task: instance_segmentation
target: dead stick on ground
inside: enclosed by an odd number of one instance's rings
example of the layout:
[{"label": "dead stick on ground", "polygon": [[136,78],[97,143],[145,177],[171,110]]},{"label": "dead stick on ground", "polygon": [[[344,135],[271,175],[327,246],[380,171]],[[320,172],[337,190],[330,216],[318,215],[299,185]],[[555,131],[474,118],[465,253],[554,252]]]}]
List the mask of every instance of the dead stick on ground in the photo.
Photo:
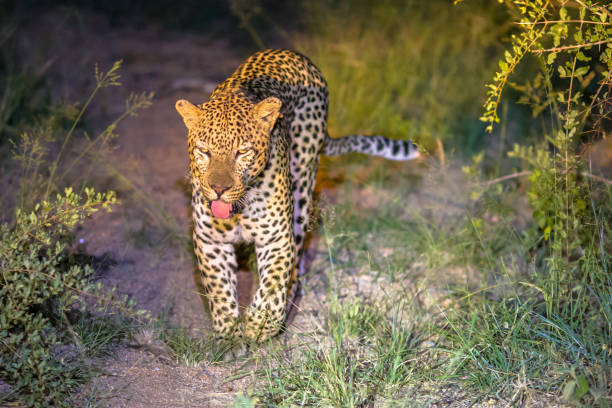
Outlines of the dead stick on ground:
[{"label": "dead stick on ground", "polygon": [[444,148],[442,142],[440,138],[438,138],[436,139],[437,147],[437,152],[439,156],[441,165],[443,168],[445,165],[445,157]]},{"label": "dead stick on ground", "polygon": [[529,175],[533,172],[529,171],[522,171],[524,172],[520,172],[507,175],[503,176],[490,180],[486,182],[485,183],[486,186],[489,186],[498,182],[502,181],[516,178]]},{"label": "dead stick on ground", "polygon": [[[523,171],[503,176],[490,180],[489,180],[484,183],[487,187],[493,184],[503,181],[530,175],[533,172],[529,171]],[[586,172],[581,172],[581,175],[591,179],[599,181],[607,185],[612,185],[612,181],[600,176],[594,175],[590,173]]]}]

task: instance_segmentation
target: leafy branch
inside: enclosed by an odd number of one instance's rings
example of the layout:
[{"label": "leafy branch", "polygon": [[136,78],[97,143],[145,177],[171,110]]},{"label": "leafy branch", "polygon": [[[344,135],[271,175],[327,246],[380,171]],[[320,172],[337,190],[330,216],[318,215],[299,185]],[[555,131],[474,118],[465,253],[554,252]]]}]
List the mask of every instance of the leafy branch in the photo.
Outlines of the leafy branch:
[{"label": "leafy branch", "polygon": [[[512,52],[506,50],[503,60],[499,61],[500,70],[494,76],[492,84],[488,84],[487,98],[483,106],[486,110],[480,120],[488,124],[486,128],[487,132],[491,133],[493,129],[493,124],[499,122],[497,111],[501,100],[501,96],[509,77],[518,65],[545,33],[549,24],[545,19],[545,14],[549,5],[549,1],[542,7],[528,12],[524,1],[515,1],[524,16],[529,16],[523,18],[533,18],[535,22],[545,25],[538,30],[532,28],[518,35],[513,35],[511,38],[512,44],[511,48]],[[529,22],[529,20],[525,20],[522,22]]]},{"label": "leafy branch", "polygon": [[594,46],[608,43],[612,42],[612,39],[605,39],[607,40],[602,40],[590,43],[588,43],[558,47],[546,49],[532,50],[532,52],[536,54],[540,54],[548,52],[556,52],[573,49],[586,48]]},{"label": "leafy branch", "polygon": [[[487,98],[484,104],[484,113],[480,119],[487,124],[486,131],[492,133],[494,123],[500,122],[497,112],[501,100],[501,96],[510,76],[525,57],[530,54],[538,56],[548,54],[544,62],[547,66],[553,66],[558,55],[564,53],[573,53],[578,61],[587,62],[592,59],[581,51],[598,46],[607,46],[600,53],[600,61],[609,69],[600,73],[609,82],[610,58],[612,43],[612,25],[609,20],[612,15],[612,5],[602,5],[589,1],[575,1],[578,5],[578,17],[571,17],[567,7],[575,7],[575,4],[560,0],[512,0],[507,3],[521,14],[521,20],[516,24],[525,31],[511,37],[511,48],[505,52],[503,59],[499,61],[500,69],[494,76],[492,83],[487,84]],[[585,77],[590,70],[589,65],[577,66],[575,62],[556,65],[560,78],[570,78],[570,82],[576,77]],[[563,101],[575,100],[571,96],[572,82],[568,94]],[[567,45],[568,38],[573,38],[575,42]],[[544,45],[552,42],[552,47]],[[576,98],[582,95],[577,94]]]}]

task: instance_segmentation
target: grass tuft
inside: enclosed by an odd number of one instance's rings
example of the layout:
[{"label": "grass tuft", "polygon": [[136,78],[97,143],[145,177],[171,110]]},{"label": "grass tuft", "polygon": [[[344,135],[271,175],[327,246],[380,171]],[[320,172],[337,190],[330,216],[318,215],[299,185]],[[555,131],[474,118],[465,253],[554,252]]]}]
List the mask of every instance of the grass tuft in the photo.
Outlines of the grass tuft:
[{"label": "grass tuft", "polygon": [[401,315],[408,306],[392,307],[390,302],[370,302],[366,300],[355,300],[351,302],[330,305],[326,336],[322,339],[313,338],[305,344],[300,345],[294,350],[276,351],[268,361],[268,366],[257,374],[264,376],[263,387],[255,396],[262,406],[337,406],[356,407],[372,404],[376,401],[392,400],[399,389],[414,380],[414,372],[419,367],[412,363],[417,360],[419,345],[422,341],[418,321],[408,326],[403,323],[406,317]]},{"label": "grass tuft", "polygon": [[485,96],[482,80],[491,76],[497,66],[491,55],[501,51],[501,40],[510,27],[499,7],[485,1],[470,2],[456,7],[436,2],[411,1],[407,2],[329,1],[303,2],[306,31],[295,39],[295,47],[310,57],[323,73],[329,85],[331,95],[329,129],[331,135],[339,136],[361,132],[367,134],[383,134],[390,137],[415,140],[427,151],[434,150],[437,138],[469,152],[482,142],[482,126],[478,121],[481,104]]}]

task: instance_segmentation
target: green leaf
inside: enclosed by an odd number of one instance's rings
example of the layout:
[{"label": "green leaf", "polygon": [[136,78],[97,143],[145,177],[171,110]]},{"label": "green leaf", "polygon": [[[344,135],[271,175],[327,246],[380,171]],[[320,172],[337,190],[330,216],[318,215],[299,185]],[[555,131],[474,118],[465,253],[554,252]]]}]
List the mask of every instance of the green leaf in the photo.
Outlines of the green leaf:
[{"label": "green leaf", "polygon": [[550,238],[550,234],[552,230],[551,226],[550,225],[546,227],[544,231],[544,239],[547,240]]},{"label": "green leaf", "polygon": [[580,375],[576,378],[577,382],[577,386],[574,391],[573,396],[577,401],[581,398],[588,392],[589,388],[588,382],[587,378],[583,375]]},{"label": "green leaf", "polygon": [[552,65],[555,60],[557,56],[557,53],[555,52],[553,52],[549,54],[547,58],[547,64]]},{"label": "green leaf", "polygon": [[574,35],[574,38],[577,44],[579,44],[583,43],[583,40],[582,31],[578,30]]},{"label": "green leaf", "polygon": [[560,19],[562,20],[566,20],[567,18],[567,11],[563,6],[559,11]]},{"label": "green leaf", "polygon": [[591,57],[586,56],[582,51],[578,51],[576,55],[577,59],[581,61],[586,62],[591,60]]},{"label": "green leaf", "polygon": [[558,70],[560,77],[565,78],[563,77],[567,77],[566,71],[564,67],[561,65],[559,65],[558,68]]},{"label": "green leaf", "polygon": [[578,68],[574,71],[575,76],[584,76],[589,71],[589,67],[587,66],[583,66]]}]

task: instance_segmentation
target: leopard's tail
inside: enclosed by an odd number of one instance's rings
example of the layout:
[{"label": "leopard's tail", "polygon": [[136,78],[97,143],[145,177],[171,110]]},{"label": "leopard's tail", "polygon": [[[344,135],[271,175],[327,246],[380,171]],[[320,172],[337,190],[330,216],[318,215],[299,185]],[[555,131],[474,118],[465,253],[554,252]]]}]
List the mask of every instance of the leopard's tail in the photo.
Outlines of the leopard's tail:
[{"label": "leopard's tail", "polygon": [[382,136],[373,136],[353,135],[336,138],[332,138],[327,134],[322,153],[328,156],[335,156],[353,152],[362,153],[381,157],[392,160],[403,161],[419,158],[420,154],[416,145],[410,141],[390,139]]}]

